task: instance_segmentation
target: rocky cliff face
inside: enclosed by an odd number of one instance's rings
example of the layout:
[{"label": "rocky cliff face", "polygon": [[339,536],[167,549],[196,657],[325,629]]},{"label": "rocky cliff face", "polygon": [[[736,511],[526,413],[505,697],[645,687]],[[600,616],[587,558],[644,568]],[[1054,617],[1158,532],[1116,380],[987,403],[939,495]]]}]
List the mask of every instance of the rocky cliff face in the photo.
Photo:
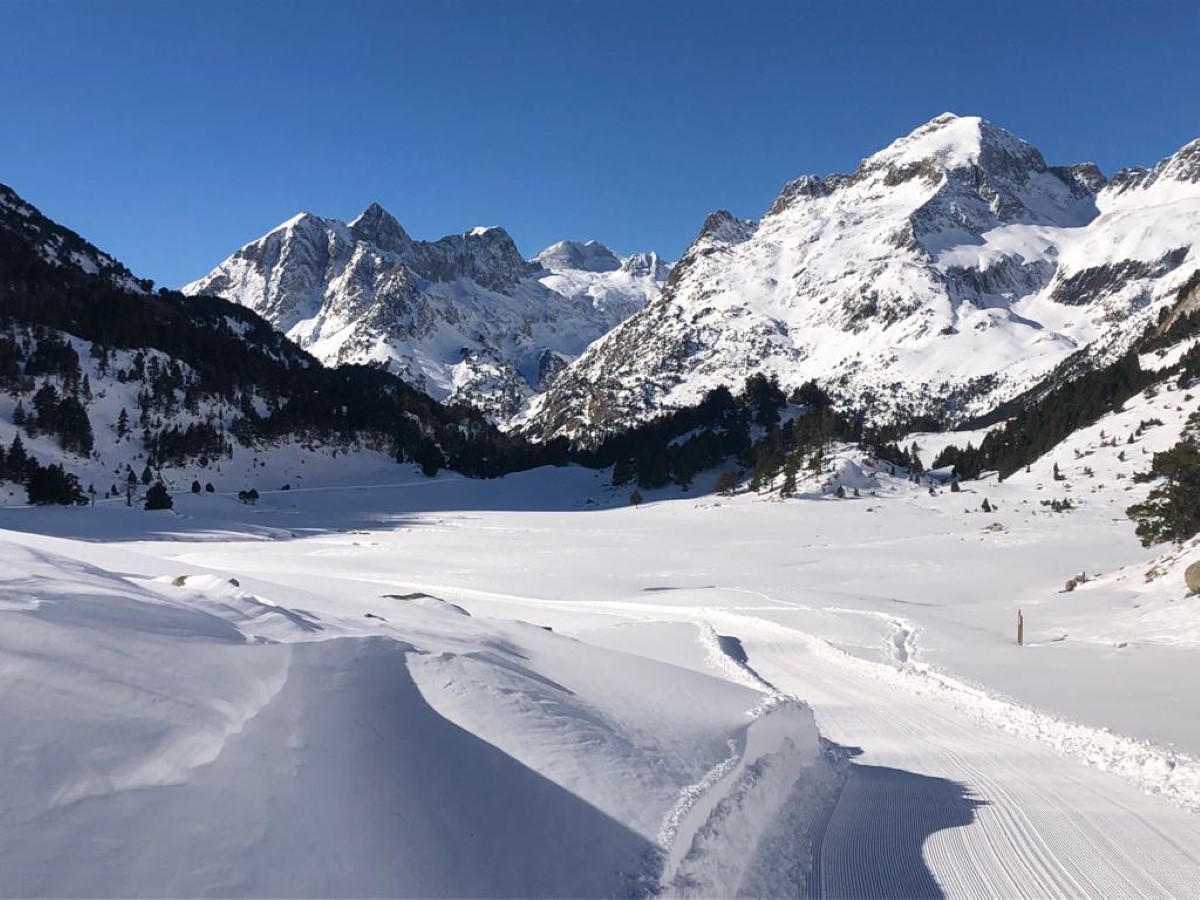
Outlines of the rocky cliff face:
[{"label": "rocky cliff face", "polygon": [[182,289],[189,294],[215,294],[251,307],[327,364],[366,363],[385,366],[442,401],[471,403],[498,420],[508,418],[590,344],[657,294],[667,269],[652,253],[626,260],[599,244],[560,243],[528,262],[502,228],[480,228],[428,242],[413,240],[392,216],[375,203],[349,224],[303,213],[246,246],[204,277]]},{"label": "rocky cliff face", "polygon": [[988,121],[946,114],[870,156],[851,175],[803,176],[788,184],[760,222],[743,221],[725,212],[714,213],[670,274],[662,295],[594,344],[522,413],[519,425],[533,435],[594,438],[666,408],[692,403],[717,384],[737,385],[754,371],[777,375],[786,388],[814,378],[846,406],[864,408],[878,421],[923,414],[958,420],[984,412],[1025,390],[1072,353],[1090,347],[1102,359],[1124,348],[1200,265],[1194,245],[1200,233],[1200,141],[1152,168],[1119,173],[1109,184],[1094,165],[1048,166],[1037,149]]}]

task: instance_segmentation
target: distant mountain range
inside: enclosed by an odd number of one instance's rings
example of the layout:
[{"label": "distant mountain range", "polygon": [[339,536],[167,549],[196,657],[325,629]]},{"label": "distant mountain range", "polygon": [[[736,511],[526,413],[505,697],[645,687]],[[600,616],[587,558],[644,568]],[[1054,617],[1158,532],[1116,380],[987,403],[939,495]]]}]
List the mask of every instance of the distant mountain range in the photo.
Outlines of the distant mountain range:
[{"label": "distant mountain range", "polygon": [[[689,479],[727,459],[771,471],[796,447],[771,445],[773,418],[821,413],[820,429],[794,439],[892,441],[917,422],[926,429],[1018,417],[1010,447],[993,441],[962,470],[1018,466],[1155,378],[1192,378],[1200,279],[1200,140],[1153,166],[1104,176],[1094,165],[1048,166],[1036,148],[983,119],[942,115],[863,161],[853,174],[798,177],[758,222],[714,212],[677,264],[650,253],[621,256],[598,242],[563,241],[526,260],[503,228],[479,228],[433,241],[415,240],[377,204],[349,223],[302,214],[246,246],[184,292],[158,291],[110,256],[0,186],[0,447],[22,434],[30,453],[113,485],[132,467],[165,473],[286,447],[324,454],[369,448],[432,471],[446,465],[468,474],[497,474],[548,461],[613,466],[648,486]],[[1150,368],[1127,355],[1134,348],[1167,356]]]},{"label": "distant mountain range", "polygon": [[786,389],[814,379],[843,407],[865,410],[873,421],[894,422],[929,416],[953,424],[981,415],[1035,387],[1069,358],[1080,356],[1079,370],[1111,359],[1127,348],[1200,268],[1200,140],[1149,169],[1125,169],[1107,180],[1095,165],[1048,166],[1037,148],[983,119],[945,114],[863,160],[854,173],[801,177],[786,185],[766,215],[754,223],[721,211],[710,216],[671,274],[661,295],[596,342],[523,411],[515,424],[540,438],[562,435],[591,442],[665,409],[691,405],[717,384],[738,385],[753,372],[776,376]]},{"label": "distant mountain range", "polygon": [[375,203],[349,224],[303,213],[239,250],[206,276],[182,288],[185,294],[216,294],[253,309],[326,364],[366,363],[384,366],[440,401],[470,403],[500,422],[511,417],[591,343],[657,296],[670,268],[653,252],[622,258],[598,243],[560,242],[527,262],[503,228],[478,228],[430,242],[413,240],[390,214]]}]

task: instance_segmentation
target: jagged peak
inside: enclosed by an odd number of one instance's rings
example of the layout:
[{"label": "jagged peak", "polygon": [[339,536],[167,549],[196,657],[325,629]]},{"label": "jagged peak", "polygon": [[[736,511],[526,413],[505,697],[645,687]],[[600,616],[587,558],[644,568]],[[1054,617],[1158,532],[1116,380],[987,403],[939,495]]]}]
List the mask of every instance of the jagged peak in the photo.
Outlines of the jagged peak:
[{"label": "jagged peak", "polygon": [[1177,185],[1200,185],[1200,138],[1191,141],[1149,169],[1138,166],[1122,169],[1114,175],[1109,184],[1110,190],[1117,193],[1138,189],[1146,189],[1156,184],[1173,183]]},{"label": "jagged peak", "polygon": [[534,261],[550,271],[573,270],[595,272],[614,271],[622,267],[623,260],[607,246],[595,240],[584,241],[564,240],[551,245],[534,257]]},{"label": "jagged peak", "polygon": [[650,276],[657,281],[664,281],[670,273],[672,267],[670,263],[663,260],[657,252],[650,251],[632,254],[622,262],[621,269],[635,276]]},{"label": "jagged peak", "polygon": [[1180,182],[1193,183],[1200,182],[1200,138],[1189,142],[1169,157],[1161,162],[1155,169],[1161,177]]},{"label": "jagged peak", "polygon": [[790,206],[799,198],[817,198],[827,196],[830,192],[830,188],[825,181],[818,176],[810,174],[805,174],[787,183],[773,203],[767,214],[769,216],[778,214]]},{"label": "jagged peak", "polygon": [[713,212],[706,219],[702,227],[698,240],[706,238],[725,243],[738,243],[747,238],[753,229],[753,222],[738,219],[731,212],[722,209]]},{"label": "jagged peak", "polygon": [[295,229],[306,225],[315,224],[319,225],[323,227],[326,220],[308,211],[301,211],[274,228],[272,232]]},{"label": "jagged peak", "polygon": [[394,216],[376,202],[372,202],[359,216],[350,222],[348,227],[356,240],[363,241],[388,252],[403,254],[411,245],[411,239]]}]

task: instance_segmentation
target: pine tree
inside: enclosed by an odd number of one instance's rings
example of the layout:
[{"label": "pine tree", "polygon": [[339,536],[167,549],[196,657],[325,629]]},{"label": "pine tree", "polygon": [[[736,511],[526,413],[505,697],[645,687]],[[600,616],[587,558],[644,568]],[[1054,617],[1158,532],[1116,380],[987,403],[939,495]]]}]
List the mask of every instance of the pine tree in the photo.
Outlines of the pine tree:
[{"label": "pine tree", "polygon": [[119,439],[123,439],[129,432],[129,417],[126,409],[122,408],[118,417],[116,428],[117,435]]},{"label": "pine tree", "polygon": [[6,457],[6,471],[8,480],[19,483],[24,483],[27,478],[29,459],[20,434],[16,434]]},{"label": "pine tree", "polygon": [[173,508],[173,501],[163,482],[157,482],[146,492],[144,506],[144,510],[165,510]]},{"label": "pine tree", "polygon": [[153,476],[149,464],[144,467],[140,480],[142,485],[149,485],[153,479]]},{"label": "pine tree", "polygon": [[1130,507],[1126,513],[1137,523],[1136,532],[1144,547],[1166,541],[1185,541],[1200,532],[1200,439],[1189,436],[1166,451],[1154,455],[1150,472],[1138,479],[1162,478],[1163,483],[1151,490],[1145,502]]},{"label": "pine tree", "polygon": [[923,473],[924,469],[919,456],[920,449],[917,443],[913,442],[908,452],[908,467],[912,473],[919,475]]},{"label": "pine tree", "polygon": [[780,492],[781,496],[786,497],[790,497],[796,493],[797,485],[796,479],[797,473],[797,462],[794,454],[788,457],[784,466],[783,473],[783,480]]},{"label": "pine tree", "polygon": [[43,467],[35,462],[30,465],[26,489],[29,503],[33,505],[86,505],[87,501],[76,476],[65,471],[61,465],[55,464]]},{"label": "pine tree", "polygon": [[986,497],[981,505],[981,510],[986,513],[991,513],[993,510],[993,508]]},{"label": "pine tree", "polygon": [[635,507],[640,506],[644,499],[640,491],[635,487],[630,494],[629,499],[630,504]]},{"label": "pine tree", "polygon": [[632,459],[627,457],[623,457],[614,462],[611,479],[612,486],[620,486],[630,483],[636,477],[636,462]]},{"label": "pine tree", "polygon": [[191,493],[197,494],[201,493],[202,487],[198,480],[194,480],[191,486]]},{"label": "pine tree", "polygon": [[14,425],[21,427],[26,425],[28,416],[22,402],[19,401],[13,413],[12,420]]}]

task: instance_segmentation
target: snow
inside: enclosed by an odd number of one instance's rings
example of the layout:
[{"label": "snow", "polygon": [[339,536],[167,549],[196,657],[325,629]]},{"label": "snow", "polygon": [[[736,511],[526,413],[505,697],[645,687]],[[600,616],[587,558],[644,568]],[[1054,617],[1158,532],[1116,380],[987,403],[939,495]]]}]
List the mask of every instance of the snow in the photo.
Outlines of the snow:
[{"label": "snow", "polygon": [[944,113],[909,135],[900,139],[867,159],[866,163],[918,163],[931,158],[936,159],[947,168],[956,168],[970,165],[977,162],[982,151],[984,120],[978,117],[961,117],[951,113]]},{"label": "snow", "polygon": [[[547,268],[521,258],[508,235],[498,227],[481,227],[434,242],[414,242],[386,211],[374,204],[349,224],[302,213],[241,249],[201,279],[181,288],[187,294],[212,293],[253,309],[325,364],[368,363],[383,365],[436,399],[473,404],[503,423],[547,382],[540,363],[547,353],[571,361],[596,339],[657,296],[669,268],[652,254],[624,259],[613,256],[612,271],[565,268],[547,258]],[[594,244],[577,246],[593,256],[606,249]]]},{"label": "snow", "polygon": [[[696,489],[651,492],[637,509],[602,474],[569,466],[483,482],[309,455],[306,484],[245,507],[228,494],[176,494],[175,513],[146,513],[113,500],[85,510],[0,508],[0,718],[8,725],[0,739],[0,893],[26,895],[816,895],[1188,895],[1200,870],[1200,700],[1189,688],[1200,648],[1200,610],[1181,577],[1200,546],[1142,549],[1122,511],[1148,489],[1131,482],[1200,402],[1165,386],[1079,433],[1006,483],[971,482],[958,494],[912,484],[847,447],[835,452],[833,474],[806,477],[797,500],[714,497]],[[828,491],[852,481],[863,496],[838,501]],[[1014,644],[1016,609],[1025,611],[1027,646]],[[1067,514],[1040,505],[1052,496],[1076,502]],[[1083,570],[1090,580],[1064,594],[1064,581]]]},{"label": "snow", "polygon": [[588,440],[660,411],[692,405],[717,386],[738,388],[750,374],[776,375],[786,390],[816,379],[842,406],[864,409],[873,420],[889,422],[923,413],[957,423],[982,415],[1033,387],[1081,348],[1103,362],[1123,352],[1176,296],[1200,264],[1193,246],[1200,221],[1200,185],[1183,177],[1188,148],[1160,165],[1148,183],[1109,185],[1092,165],[1049,170],[1037,149],[984,119],[946,114],[865,159],[853,175],[805,176],[789,184],[762,220],[748,226],[725,213],[713,215],[678,265],[661,301],[650,303],[592,345],[520,414],[517,425],[538,438],[561,435]]}]

